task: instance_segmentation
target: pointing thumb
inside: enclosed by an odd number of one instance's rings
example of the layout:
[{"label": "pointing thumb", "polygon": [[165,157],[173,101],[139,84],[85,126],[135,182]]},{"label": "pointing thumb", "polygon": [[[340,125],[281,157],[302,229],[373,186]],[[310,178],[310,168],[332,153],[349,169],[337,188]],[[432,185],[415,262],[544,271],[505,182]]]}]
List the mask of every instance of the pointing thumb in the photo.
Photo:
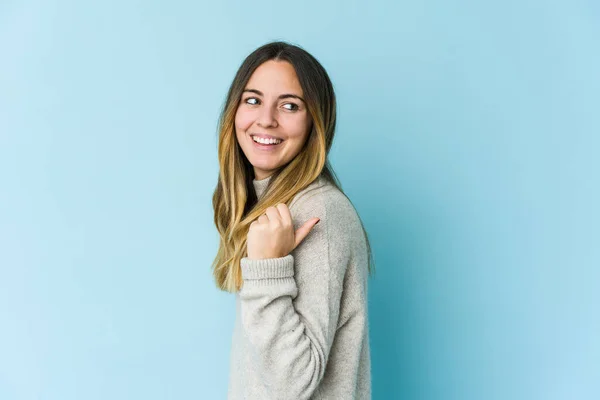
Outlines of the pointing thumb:
[{"label": "pointing thumb", "polygon": [[309,233],[312,229],[320,220],[319,218],[314,218],[308,221],[297,230],[295,234],[295,243],[294,248],[296,248],[304,239]]}]

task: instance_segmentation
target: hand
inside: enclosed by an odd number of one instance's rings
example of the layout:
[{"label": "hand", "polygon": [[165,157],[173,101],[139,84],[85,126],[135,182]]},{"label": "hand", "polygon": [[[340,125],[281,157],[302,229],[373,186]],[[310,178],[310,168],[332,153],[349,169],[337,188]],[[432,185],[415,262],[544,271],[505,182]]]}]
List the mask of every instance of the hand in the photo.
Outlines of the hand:
[{"label": "hand", "polygon": [[288,208],[285,204],[280,203],[273,207],[267,208],[266,213],[250,224],[247,241],[248,258],[253,259],[278,258],[286,256],[300,244],[320,219],[315,217],[309,220],[295,232],[292,217]]}]

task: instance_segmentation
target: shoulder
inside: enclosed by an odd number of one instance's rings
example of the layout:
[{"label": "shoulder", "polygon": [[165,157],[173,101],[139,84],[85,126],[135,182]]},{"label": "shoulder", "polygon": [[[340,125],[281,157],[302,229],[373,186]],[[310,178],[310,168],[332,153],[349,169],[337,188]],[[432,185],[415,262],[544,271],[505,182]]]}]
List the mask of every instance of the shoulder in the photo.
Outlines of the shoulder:
[{"label": "shoulder", "polygon": [[289,208],[291,213],[301,226],[308,219],[315,217],[319,217],[321,221],[315,228],[320,225],[324,227],[327,226],[329,232],[344,235],[350,235],[359,234],[360,222],[357,212],[353,205],[346,195],[334,185],[323,178],[324,177],[320,177],[304,189],[299,192],[293,199]]},{"label": "shoulder", "polygon": [[293,219],[294,229],[298,229],[315,216],[319,218],[320,222],[312,227],[311,231],[306,237],[292,252],[295,262],[295,268],[297,280],[299,287],[306,284],[314,285],[315,268],[320,269],[328,269],[332,275],[332,279],[341,285],[350,263],[358,257],[362,257],[362,251],[366,248],[364,231],[359,217],[352,203],[341,190],[331,183],[319,178],[297,194],[293,199],[289,208]]},{"label": "shoulder", "polygon": [[290,204],[290,210],[303,211],[317,208],[325,206],[329,209],[333,206],[341,206],[344,208],[351,204],[344,193],[334,185],[326,180],[322,177],[320,177],[296,194]]}]

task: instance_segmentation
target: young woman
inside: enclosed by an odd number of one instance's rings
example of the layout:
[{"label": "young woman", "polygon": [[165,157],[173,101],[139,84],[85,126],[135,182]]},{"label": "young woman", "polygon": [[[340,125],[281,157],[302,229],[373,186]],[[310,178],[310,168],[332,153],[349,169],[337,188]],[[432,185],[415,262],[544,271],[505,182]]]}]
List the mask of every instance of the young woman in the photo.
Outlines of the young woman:
[{"label": "young woman", "polygon": [[371,399],[371,383],[367,296],[367,284],[372,262],[367,234],[353,205],[343,192],[327,159],[334,136],[336,121],[336,102],[332,83],[322,65],[302,48],[285,42],[272,42],[259,47],[244,60],[233,81],[221,114],[218,139],[219,181],[213,196],[214,220],[220,235],[220,246],[212,267],[217,286],[223,290],[236,293],[236,317],[231,349],[228,399],[276,400],[287,399]]}]

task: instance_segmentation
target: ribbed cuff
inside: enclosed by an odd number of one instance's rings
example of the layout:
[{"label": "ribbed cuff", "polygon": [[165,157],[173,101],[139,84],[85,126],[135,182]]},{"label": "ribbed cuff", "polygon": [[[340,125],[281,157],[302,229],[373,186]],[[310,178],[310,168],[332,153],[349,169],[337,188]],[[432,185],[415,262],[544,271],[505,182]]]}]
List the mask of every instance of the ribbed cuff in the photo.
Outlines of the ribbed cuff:
[{"label": "ribbed cuff", "polygon": [[275,278],[285,278],[294,276],[294,260],[292,255],[290,254],[279,258],[255,259],[250,259],[247,257],[242,258],[240,263],[242,274],[242,280],[255,280]]}]

